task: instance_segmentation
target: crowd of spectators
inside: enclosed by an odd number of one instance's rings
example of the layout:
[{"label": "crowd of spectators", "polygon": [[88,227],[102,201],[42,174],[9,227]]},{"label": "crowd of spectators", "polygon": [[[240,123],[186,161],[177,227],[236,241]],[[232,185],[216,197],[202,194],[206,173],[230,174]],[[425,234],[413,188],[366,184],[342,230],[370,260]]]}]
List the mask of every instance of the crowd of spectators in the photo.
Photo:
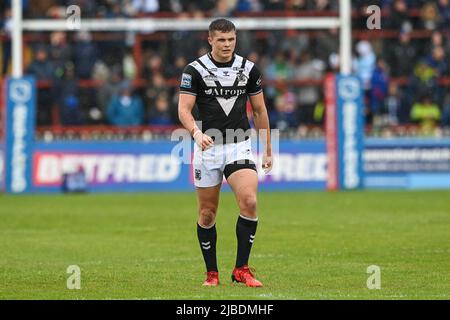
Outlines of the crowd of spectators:
[{"label": "crowd of spectators", "polygon": [[[184,66],[195,58],[209,50],[204,32],[183,30],[175,32],[164,32],[162,38],[150,37],[142,43],[142,53],[138,62],[133,51],[136,33],[124,32],[118,37],[94,39],[95,34],[84,31],[78,32],[51,32],[47,41],[33,41],[27,44],[29,55],[25,71],[43,82],[38,95],[38,125],[50,125],[58,123],[63,125],[112,124],[120,126],[151,125],[177,125],[177,85]],[[356,30],[366,31],[364,37],[354,38],[353,70],[361,79],[364,85],[366,122],[374,127],[391,125],[418,123],[425,133],[432,132],[436,126],[450,126],[450,86],[446,86],[440,79],[450,76],[449,56],[450,50],[450,0],[405,0],[352,1],[354,11],[353,26]],[[255,62],[264,75],[265,93],[272,128],[297,131],[307,126],[323,124],[324,108],[321,82],[326,72],[339,70],[339,38],[337,29],[308,32],[272,31],[268,32],[238,31],[238,52]],[[136,17],[156,15],[200,18],[245,15],[262,16],[268,11],[278,15],[288,12],[338,12],[338,1],[326,0],[201,0],[196,1],[178,0],[51,0],[31,1],[23,0],[25,18],[64,18],[66,6],[75,4],[81,8],[82,17],[97,18]],[[381,29],[399,31],[392,37],[376,37],[366,27],[366,6],[375,4],[382,8]],[[2,74],[7,74],[10,58],[10,43],[7,37],[3,37]],[[4,1],[2,11],[3,16],[2,31],[6,35],[11,27],[9,1]],[[430,31],[431,37],[415,37],[414,32],[420,30]],[[95,86],[80,86],[80,80],[94,80]]]}]

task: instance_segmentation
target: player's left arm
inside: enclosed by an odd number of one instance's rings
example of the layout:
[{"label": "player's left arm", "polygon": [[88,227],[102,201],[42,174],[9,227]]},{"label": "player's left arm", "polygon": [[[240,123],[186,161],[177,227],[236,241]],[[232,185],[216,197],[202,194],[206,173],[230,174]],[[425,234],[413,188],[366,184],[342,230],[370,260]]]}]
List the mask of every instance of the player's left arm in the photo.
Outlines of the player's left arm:
[{"label": "player's left arm", "polygon": [[263,139],[264,148],[264,152],[262,166],[263,169],[266,174],[272,169],[273,163],[272,151],[269,120],[267,110],[261,85],[261,75],[258,69],[254,66],[251,70],[247,88],[250,102],[254,119],[255,126],[261,139]]},{"label": "player's left arm", "polygon": [[264,149],[262,168],[266,174],[272,169],[273,163],[271,141],[269,120],[267,110],[265,105],[263,93],[262,92],[255,95],[249,97],[252,108],[255,126],[258,132],[260,138],[263,139]]}]

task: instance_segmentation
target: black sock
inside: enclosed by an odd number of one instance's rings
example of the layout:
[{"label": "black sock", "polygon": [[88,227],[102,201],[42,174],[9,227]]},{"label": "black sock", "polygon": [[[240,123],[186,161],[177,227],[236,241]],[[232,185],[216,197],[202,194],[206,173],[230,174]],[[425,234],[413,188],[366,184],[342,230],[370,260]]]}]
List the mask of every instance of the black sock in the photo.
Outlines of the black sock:
[{"label": "black sock", "polygon": [[236,268],[238,268],[248,264],[249,257],[253,242],[255,237],[257,226],[257,220],[255,221],[246,219],[239,215],[236,226],[237,244],[237,249]]},{"label": "black sock", "polygon": [[197,224],[197,233],[199,242],[206,266],[208,272],[211,271],[218,271],[217,265],[216,252],[216,246],[217,234],[215,224],[209,228],[204,228]]}]

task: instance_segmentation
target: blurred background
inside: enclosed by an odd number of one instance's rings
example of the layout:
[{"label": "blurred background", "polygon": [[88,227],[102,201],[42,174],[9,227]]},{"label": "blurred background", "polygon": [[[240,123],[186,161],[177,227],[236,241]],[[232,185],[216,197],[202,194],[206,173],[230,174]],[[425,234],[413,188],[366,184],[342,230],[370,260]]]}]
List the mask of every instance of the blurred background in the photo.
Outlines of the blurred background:
[{"label": "blurred background", "polygon": [[[173,130],[180,125],[177,114],[178,88],[181,74],[185,65],[209,50],[206,31],[184,31],[168,32],[96,32],[80,31],[24,32],[24,72],[36,77],[38,84],[36,126],[36,142],[109,140],[128,141],[157,141],[167,139]],[[365,137],[387,139],[410,137],[417,138],[441,138],[450,136],[450,67],[449,63],[450,43],[450,4],[448,0],[373,0],[369,1],[352,1],[352,72],[361,78],[364,90]],[[339,32],[337,28],[324,30],[239,30],[237,52],[255,62],[264,75],[264,91],[272,128],[280,130],[282,138],[323,141],[325,112],[323,83],[326,73],[339,71]],[[337,0],[199,0],[195,1],[177,0],[94,0],[23,0],[23,19],[65,19],[68,5],[78,5],[81,9],[81,18],[151,18],[200,19],[220,17],[339,17]],[[10,1],[1,1],[0,63],[3,77],[11,73],[11,16]],[[369,4],[381,7],[381,30],[368,30],[366,9]],[[123,103],[132,106],[126,115],[121,112]]]},{"label": "blurred background", "polygon": [[[19,24],[12,21],[11,2],[21,0],[0,0],[0,299],[227,299],[449,299],[450,287],[449,207],[450,181],[450,0],[387,0],[351,1],[351,8],[341,11],[351,19],[351,44],[340,39],[346,28],[273,29],[273,24],[260,23],[262,18],[273,18],[278,22],[319,21],[328,16],[341,27],[339,7],[347,0],[23,0],[23,50],[11,57]],[[200,286],[204,272],[195,232],[196,210],[192,166],[180,163],[172,154],[178,141],[170,141],[171,134],[180,126],[177,114],[178,93],[182,69],[198,56],[208,52],[207,25],[215,17],[228,17],[254,23],[252,28],[238,27],[238,53],[254,62],[263,74],[264,91],[271,127],[280,131],[279,143],[274,144],[274,168],[269,176],[259,170],[258,212],[262,226],[252,251],[252,263],[267,286],[253,293],[225,282],[220,290],[205,290]],[[218,220],[220,232],[219,269],[231,271],[235,258],[236,200],[231,192],[221,193]],[[89,18],[108,25],[112,30],[90,31],[69,30],[66,23],[68,6],[79,6],[82,26]],[[380,7],[380,29],[369,29],[368,22],[374,16],[366,10],[370,4]],[[382,270],[382,291],[370,286],[372,267]],[[81,269],[81,291],[70,286],[72,267]],[[40,19],[48,26],[60,26],[52,31],[29,27]],[[141,19],[133,31],[114,27],[134,22],[130,19]],[[345,65],[352,68],[350,77],[335,77]],[[172,18],[159,30],[140,26],[162,23]],[[351,192],[323,192],[332,189],[365,189]],[[3,193],[27,193],[22,196],[10,196]],[[17,68],[17,61],[23,61],[23,68]],[[231,190],[224,180],[223,190]]]}]

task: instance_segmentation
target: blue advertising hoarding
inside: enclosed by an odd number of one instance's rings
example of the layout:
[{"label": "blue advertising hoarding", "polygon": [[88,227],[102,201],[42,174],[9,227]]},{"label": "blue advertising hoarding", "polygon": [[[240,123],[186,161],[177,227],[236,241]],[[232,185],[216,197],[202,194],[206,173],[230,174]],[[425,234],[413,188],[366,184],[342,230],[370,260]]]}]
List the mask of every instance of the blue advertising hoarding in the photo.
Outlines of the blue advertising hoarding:
[{"label": "blue advertising hoarding", "polygon": [[[87,176],[88,191],[95,192],[171,191],[194,191],[192,166],[178,161],[170,155],[176,142],[92,142],[36,143],[33,158],[33,192],[61,192],[64,173],[74,173],[81,167]],[[429,188],[450,188],[450,139],[366,139],[363,155],[365,172],[363,184],[365,188],[402,189]],[[275,158],[275,164],[271,174],[267,176],[259,169],[259,189],[265,191],[326,190],[328,161],[325,140],[303,141],[294,141],[282,140],[279,144],[279,151]],[[255,154],[256,159],[261,159]]]},{"label": "blue advertising hoarding", "polygon": [[361,81],[357,76],[337,75],[331,73],[326,75],[324,83],[325,121],[326,145],[326,149],[328,161],[327,186],[327,190],[334,190],[357,189],[363,187],[364,183],[364,176],[362,156],[364,145],[364,133],[363,112],[364,106],[362,93],[363,93]]},{"label": "blue advertising hoarding", "polygon": [[364,145],[363,101],[362,92],[362,85],[360,79],[355,76],[344,76],[340,75],[336,77],[337,101],[337,135],[338,183],[339,189],[353,189],[362,188],[364,184],[364,180],[363,161],[362,157]]},{"label": "blue advertising hoarding", "polygon": [[[62,190],[64,174],[77,172],[81,168],[85,173],[88,184],[88,191],[98,192],[131,191],[189,191],[194,189],[191,164],[184,164],[171,154],[177,143],[168,141],[160,142],[77,142],[55,143],[36,143],[33,158],[33,191],[38,192],[58,192]],[[326,181],[326,163],[325,144],[321,142],[302,142],[280,141],[280,153],[276,157],[275,165],[270,175],[264,175],[263,171],[259,169],[260,190],[271,190],[324,189]],[[256,154],[254,158],[261,159]]]},{"label": "blue advertising hoarding", "polygon": [[391,139],[379,139],[373,138],[367,140],[365,144],[364,161],[364,168],[366,176],[365,185],[368,188],[384,188],[418,189],[441,188],[450,188],[450,138]]},{"label": "blue advertising hoarding", "polygon": [[[79,141],[43,143],[34,141],[35,104],[36,92],[33,78],[7,79],[7,103],[3,147],[0,143],[0,183],[4,172],[3,185],[8,193],[41,192],[62,192],[64,175],[82,171],[86,176],[88,191],[97,192],[157,191],[194,191],[191,165],[182,163],[171,154],[176,142],[165,141],[157,142],[83,142]],[[362,98],[360,94],[360,82],[356,77],[341,77],[332,80],[330,100],[335,100],[335,135],[337,153],[339,189],[372,188],[399,188],[403,189],[426,188],[450,188],[450,139],[363,139]],[[329,147],[324,140],[301,141],[281,140],[274,158],[275,164],[270,176],[259,170],[259,190],[325,190],[329,181],[329,170],[330,166]],[[255,154],[255,158],[260,162],[260,155]]]},{"label": "blue advertising hoarding", "polygon": [[36,91],[34,77],[25,77],[23,78],[9,78],[7,81],[7,91],[5,131],[5,162],[4,166],[5,176],[5,190],[10,193],[25,193],[31,191],[32,161],[31,157],[33,149],[35,118]]}]

